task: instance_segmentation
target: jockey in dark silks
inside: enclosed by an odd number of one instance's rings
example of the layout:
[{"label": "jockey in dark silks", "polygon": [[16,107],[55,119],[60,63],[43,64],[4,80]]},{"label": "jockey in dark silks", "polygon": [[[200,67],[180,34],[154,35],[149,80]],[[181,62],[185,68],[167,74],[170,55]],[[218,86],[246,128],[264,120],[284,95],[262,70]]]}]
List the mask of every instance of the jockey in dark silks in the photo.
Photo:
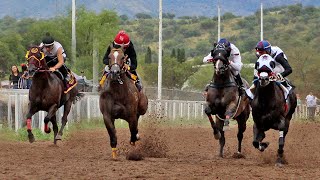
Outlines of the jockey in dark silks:
[{"label": "jockey in dark silks", "polygon": [[69,88],[69,83],[71,79],[71,72],[67,67],[65,64],[66,56],[66,54],[61,44],[53,39],[48,33],[42,40],[42,42],[39,46],[42,50],[45,55],[45,59],[49,68],[49,70],[53,72],[57,70],[59,70],[63,76],[64,83],[67,89]]},{"label": "jockey in dark silks", "polygon": [[[137,65],[137,58],[133,43],[130,41],[130,37],[127,35],[125,31],[122,30],[118,32],[118,33],[115,37],[113,42],[112,43],[113,47],[118,48],[123,47],[124,51],[125,52],[123,53],[127,55],[127,62],[125,65],[126,70],[130,73],[134,75],[134,78],[131,74],[130,78],[134,80],[135,80],[135,84],[139,91],[141,91],[142,87],[142,85],[136,71]],[[108,76],[109,70],[109,56],[111,49],[110,45],[105,54],[103,59],[103,63],[106,65],[105,72],[103,76],[100,81],[100,87],[104,84],[107,74]]]},{"label": "jockey in dark silks", "polygon": [[[282,83],[287,89],[289,91],[293,88],[289,85],[288,80],[284,77],[286,77],[292,73],[292,69],[287,60],[287,58],[283,51],[278,47],[276,46],[271,46],[271,45],[268,41],[264,40],[258,42],[255,49],[256,49],[256,56],[259,57],[264,54],[267,54],[271,56],[275,61],[275,66],[273,70],[274,73],[276,73],[277,79],[283,80]],[[257,71],[255,66],[254,78],[254,82],[252,86],[248,89],[246,90],[246,94],[251,98],[253,99],[253,92],[255,88],[257,81],[258,77],[257,76]]]}]

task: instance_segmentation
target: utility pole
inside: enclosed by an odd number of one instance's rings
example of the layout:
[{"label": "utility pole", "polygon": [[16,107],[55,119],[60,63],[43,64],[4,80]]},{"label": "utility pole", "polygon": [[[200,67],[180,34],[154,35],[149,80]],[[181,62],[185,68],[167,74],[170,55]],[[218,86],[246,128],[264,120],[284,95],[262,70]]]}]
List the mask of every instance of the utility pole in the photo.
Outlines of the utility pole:
[{"label": "utility pole", "polygon": [[71,46],[72,56],[71,63],[72,65],[75,61],[76,63],[76,16],[75,18],[76,10],[76,0],[72,0],[72,48]]},{"label": "utility pole", "polygon": [[162,0],[159,0],[159,44],[158,61],[158,100],[161,100],[162,98]]},{"label": "utility pole", "polygon": [[263,38],[263,7],[262,0],[260,0],[261,4],[261,26],[260,24],[261,28],[261,37],[260,38],[262,42]]},{"label": "utility pole", "polygon": [[217,41],[221,40],[220,39],[221,31],[220,32],[221,28],[220,26],[221,24],[220,11],[220,1],[218,0],[218,40]]}]

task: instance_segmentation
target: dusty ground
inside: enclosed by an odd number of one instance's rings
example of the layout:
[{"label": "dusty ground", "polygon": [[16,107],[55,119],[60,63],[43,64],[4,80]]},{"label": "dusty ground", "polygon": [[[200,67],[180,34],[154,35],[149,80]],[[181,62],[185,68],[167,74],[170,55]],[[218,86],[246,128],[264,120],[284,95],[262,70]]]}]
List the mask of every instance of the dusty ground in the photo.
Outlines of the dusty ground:
[{"label": "dusty ground", "polygon": [[[150,129],[146,127],[140,129],[141,135],[144,139],[139,145],[146,157],[141,161],[132,161],[126,160],[126,152],[130,147],[129,142],[129,131],[125,129],[118,129],[119,147],[120,154],[118,162],[111,160],[111,151],[106,131],[102,129],[74,132],[70,138],[66,139],[55,146],[50,142],[38,141],[32,144],[25,142],[0,142],[0,179],[133,179],[137,178],[142,179],[320,179],[320,123],[297,123],[293,122],[286,140],[285,153],[288,164],[281,168],[274,166],[276,157],[278,133],[274,131],[268,131],[266,140],[271,143],[269,147],[265,152],[261,153],[251,145],[252,135],[252,125],[248,126],[245,136],[243,148],[243,154],[247,157],[243,159],[235,159],[231,157],[236,150],[237,139],[235,127],[226,133],[225,159],[218,157],[218,141],[214,140],[211,128],[195,127],[191,128],[183,127]],[[153,157],[160,156],[160,158]]]}]

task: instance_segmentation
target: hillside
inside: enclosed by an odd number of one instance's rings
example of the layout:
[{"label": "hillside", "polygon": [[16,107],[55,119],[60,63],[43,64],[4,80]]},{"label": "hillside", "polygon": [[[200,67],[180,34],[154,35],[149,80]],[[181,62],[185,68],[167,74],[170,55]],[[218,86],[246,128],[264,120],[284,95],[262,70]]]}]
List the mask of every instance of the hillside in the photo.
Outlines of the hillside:
[{"label": "hillside", "polygon": [[[0,18],[1,18],[7,15],[18,18],[32,17],[33,18],[45,18],[52,17],[63,14],[66,14],[67,9],[71,7],[71,0],[49,0],[51,1],[43,0],[2,0],[0,3]],[[76,0],[77,6],[85,6],[87,9],[99,12],[104,9],[114,10],[120,15],[124,14],[130,17],[134,17],[135,14],[140,13],[144,13],[149,14],[155,17],[158,16],[158,0],[103,0]],[[174,0],[176,1],[168,0],[163,0],[163,13],[174,13],[177,17],[184,16],[204,16],[211,17],[217,15],[216,6],[218,0]],[[220,0],[222,9],[222,13],[230,12],[239,16],[245,16],[250,15],[257,11],[260,7],[260,1],[254,0]],[[263,0],[265,8],[301,3],[305,6],[311,5],[316,6],[320,6],[320,1],[308,0],[268,0],[270,1]]]}]

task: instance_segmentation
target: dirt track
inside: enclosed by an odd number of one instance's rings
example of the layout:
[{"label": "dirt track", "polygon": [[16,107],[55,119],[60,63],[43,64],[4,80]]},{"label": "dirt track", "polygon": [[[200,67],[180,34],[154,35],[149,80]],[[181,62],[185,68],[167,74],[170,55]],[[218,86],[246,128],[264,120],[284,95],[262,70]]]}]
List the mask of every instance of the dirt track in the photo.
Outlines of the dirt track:
[{"label": "dirt track", "polygon": [[274,166],[276,157],[278,133],[274,131],[268,131],[266,140],[271,143],[267,150],[262,153],[252,147],[252,127],[248,126],[244,139],[243,152],[245,159],[235,159],[231,157],[236,150],[237,139],[236,134],[236,128],[232,128],[226,135],[225,158],[218,157],[218,141],[214,140],[211,129],[200,127],[189,128],[185,127],[157,129],[140,128],[140,134],[145,141],[141,141],[139,146],[152,156],[162,156],[162,158],[155,158],[147,157],[141,161],[127,161],[125,152],[129,147],[129,131],[125,129],[118,129],[119,149],[120,153],[118,162],[111,160],[111,150],[106,130],[100,129],[95,131],[91,130],[75,132],[66,140],[59,142],[58,146],[54,146],[52,142],[36,142],[32,144],[26,143],[0,142],[0,179],[132,179],[136,178],[147,179],[260,179],[320,179],[320,173],[320,123],[296,123],[292,122],[286,141],[285,153],[288,164],[281,168]]}]

